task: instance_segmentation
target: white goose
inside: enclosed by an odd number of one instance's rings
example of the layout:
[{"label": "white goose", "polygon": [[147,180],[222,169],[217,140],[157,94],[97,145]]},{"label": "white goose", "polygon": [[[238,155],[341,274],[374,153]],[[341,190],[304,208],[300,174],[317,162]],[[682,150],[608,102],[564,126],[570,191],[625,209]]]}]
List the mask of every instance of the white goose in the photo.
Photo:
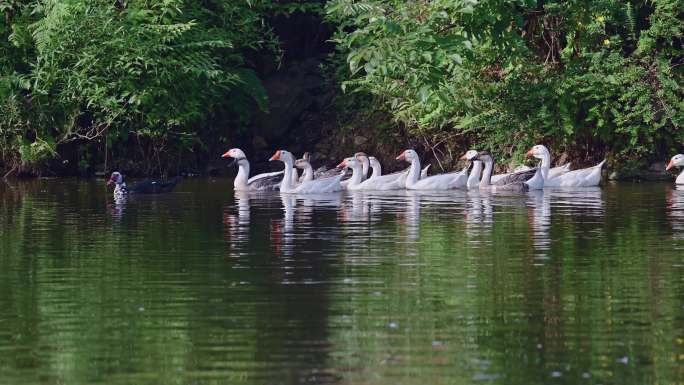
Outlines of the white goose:
[{"label": "white goose", "polygon": [[544,187],[591,187],[598,186],[601,181],[601,175],[602,167],[606,161],[605,159],[595,166],[587,168],[575,170],[553,177],[550,174],[550,167],[551,159],[549,150],[543,145],[536,145],[527,152],[527,156],[533,156],[542,161],[541,169],[544,182]]},{"label": "white goose", "polygon": [[294,161],[294,156],[289,152],[285,150],[279,150],[268,160],[270,161],[279,160],[285,164],[284,175],[280,188],[280,192],[291,193],[313,194],[318,193],[329,193],[343,190],[340,184],[342,173],[332,177],[311,180],[303,182],[295,186],[293,183],[292,173]]},{"label": "white goose", "polygon": [[259,174],[249,179],[250,165],[245,154],[241,149],[233,148],[226,152],[221,156],[224,158],[233,158],[238,166],[238,173],[234,181],[234,189],[237,191],[251,191],[264,190],[277,191],[279,188],[281,177],[283,171]]},{"label": "white goose", "polygon": [[410,190],[445,190],[462,188],[466,188],[467,178],[467,168],[459,172],[435,175],[420,179],[421,168],[420,167],[420,161],[417,153],[411,149],[407,149],[395,159],[407,161],[411,164],[405,183],[405,187]]},{"label": "white goose", "polygon": [[[678,155],[673,156],[669,162],[666,168],[666,172],[673,168],[676,167],[680,168],[684,166],[684,155],[680,154],[676,154]],[[675,183],[678,185],[684,185],[684,171],[682,171],[678,176],[676,179]]]}]

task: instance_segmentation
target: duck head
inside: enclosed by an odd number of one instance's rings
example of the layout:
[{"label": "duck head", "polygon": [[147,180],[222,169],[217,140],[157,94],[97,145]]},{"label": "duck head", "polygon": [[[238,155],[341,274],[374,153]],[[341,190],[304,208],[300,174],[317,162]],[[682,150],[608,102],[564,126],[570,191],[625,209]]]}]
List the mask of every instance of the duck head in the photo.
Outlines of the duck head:
[{"label": "duck head", "polygon": [[682,154],[678,154],[674,156],[673,156],[666,167],[666,171],[668,171],[675,167],[684,167],[684,155]]},{"label": "duck head", "polygon": [[122,174],[117,171],[116,171],[111,174],[110,178],[107,182],[107,186],[110,186],[115,184],[118,185],[123,183],[123,178]]}]

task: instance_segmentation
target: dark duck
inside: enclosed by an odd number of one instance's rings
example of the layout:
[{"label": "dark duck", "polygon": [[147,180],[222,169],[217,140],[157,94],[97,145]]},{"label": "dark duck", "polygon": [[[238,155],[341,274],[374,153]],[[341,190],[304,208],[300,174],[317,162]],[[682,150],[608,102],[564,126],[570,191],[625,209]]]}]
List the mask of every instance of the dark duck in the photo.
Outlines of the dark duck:
[{"label": "dark duck", "polygon": [[172,191],[180,180],[180,176],[167,181],[147,180],[137,183],[130,187],[127,186],[121,173],[117,172],[113,172],[107,183],[107,186],[115,185],[114,194],[115,197],[120,197],[130,193],[141,194],[152,194],[167,193]]}]

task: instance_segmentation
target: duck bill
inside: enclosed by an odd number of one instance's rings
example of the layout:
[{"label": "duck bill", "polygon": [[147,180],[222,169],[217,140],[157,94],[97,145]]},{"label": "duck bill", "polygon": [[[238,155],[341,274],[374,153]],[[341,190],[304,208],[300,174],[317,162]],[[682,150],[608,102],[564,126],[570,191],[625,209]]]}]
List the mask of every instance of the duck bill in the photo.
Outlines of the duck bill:
[{"label": "duck bill", "polygon": [[268,160],[271,161],[280,160],[281,151],[279,150],[274,153],[274,155]]},{"label": "duck bill", "polygon": [[460,160],[468,160],[467,157],[467,155],[466,154],[462,155],[459,159]]},{"label": "duck bill", "polygon": [[405,162],[406,158],[406,155],[404,151],[403,153],[402,153],[395,158],[397,160],[404,160]]},{"label": "duck bill", "polygon": [[230,153],[230,151],[227,151],[229,152],[225,152],[224,155],[223,153],[221,157],[224,158],[232,157]]},{"label": "duck bill", "polygon": [[111,178],[106,182],[106,186],[109,187],[115,184],[116,182],[117,181],[113,178]]},{"label": "duck bill", "polygon": [[339,164],[335,167],[339,169],[341,168],[345,168],[346,166],[346,162],[344,159],[343,161],[339,163]]},{"label": "duck bill", "polygon": [[526,154],[527,157],[533,157],[534,155],[534,150],[532,149],[530,149]]},{"label": "duck bill", "polygon": [[667,171],[671,170],[674,166],[674,163],[671,159],[665,169]]}]

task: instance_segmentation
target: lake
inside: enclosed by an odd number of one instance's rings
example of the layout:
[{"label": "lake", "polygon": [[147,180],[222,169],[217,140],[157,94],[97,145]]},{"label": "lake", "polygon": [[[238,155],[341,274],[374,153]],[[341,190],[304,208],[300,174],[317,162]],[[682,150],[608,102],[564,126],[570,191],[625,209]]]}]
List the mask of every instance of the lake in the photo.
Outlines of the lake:
[{"label": "lake", "polygon": [[608,184],[602,188],[539,191],[518,195],[455,192],[443,193],[388,192],[297,196],[270,194],[234,194],[229,179],[184,179],[172,195],[137,196],[115,203],[103,180],[49,179],[0,182],[0,384],[24,385],[31,384],[405,384],[675,384],[684,382],[684,193],[670,184]]}]

